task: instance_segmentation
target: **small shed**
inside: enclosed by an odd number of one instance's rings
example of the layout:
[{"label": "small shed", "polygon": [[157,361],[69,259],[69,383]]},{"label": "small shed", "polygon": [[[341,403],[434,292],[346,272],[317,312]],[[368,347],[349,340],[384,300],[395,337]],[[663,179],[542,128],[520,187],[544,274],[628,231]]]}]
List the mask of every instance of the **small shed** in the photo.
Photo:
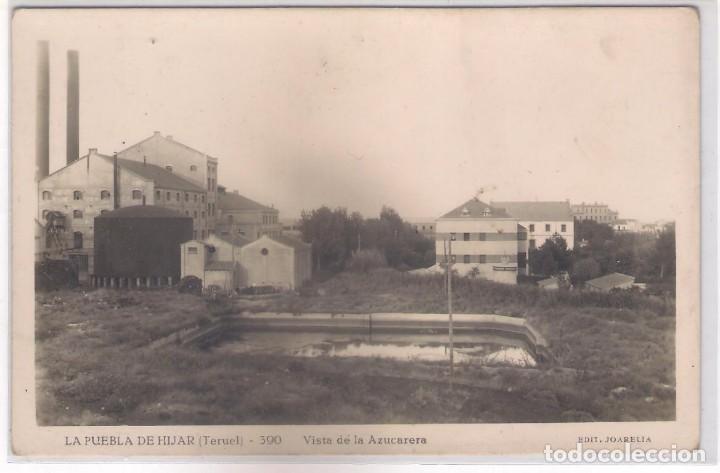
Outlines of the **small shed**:
[{"label": "small shed", "polygon": [[204,287],[215,286],[220,287],[223,291],[230,292],[236,289],[238,285],[238,264],[225,261],[212,261],[206,264],[203,281],[204,283]]},{"label": "small shed", "polygon": [[584,284],[586,288],[593,291],[604,292],[609,292],[614,289],[628,289],[632,288],[635,280],[635,277],[619,273],[612,273],[588,281]]},{"label": "small shed", "polygon": [[182,277],[193,276],[199,278],[202,282],[204,288],[212,285],[219,286],[222,290],[230,292],[236,289],[239,284],[240,272],[238,263],[230,261],[217,261],[217,248],[209,243],[198,240],[189,240],[181,245],[181,269]]},{"label": "small shed", "polygon": [[295,238],[286,235],[270,236],[265,235],[245,245],[240,248],[240,260],[243,274],[241,282],[243,286],[272,286],[283,289],[294,289],[299,287],[307,280],[311,278],[312,271],[311,260],[311,246]]},{"label": "small shed", "polygon": [[552,277],[550,278],[544,279],[537,282],[538,287],[545,290],[557,290],[560,286],[559,281],[557,277]]}]

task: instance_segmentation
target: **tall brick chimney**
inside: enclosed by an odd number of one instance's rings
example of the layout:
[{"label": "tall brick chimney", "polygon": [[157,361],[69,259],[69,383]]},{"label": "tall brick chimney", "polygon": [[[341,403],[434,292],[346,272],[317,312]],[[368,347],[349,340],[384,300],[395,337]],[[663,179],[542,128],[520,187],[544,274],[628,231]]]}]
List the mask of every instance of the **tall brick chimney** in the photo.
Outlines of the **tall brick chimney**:
[{"label": "tall brick chimney", "polygon": [[49,175],[49,100],[50,96],[49,81],[49,47],[47,41],[39,41],[37,44],[37,92],[36,129],[36,178],[38,181]]},{"label": "tall brick chimney", "polygon": [[68,64],[67,83],[67,125],[66,153],[67,165],[79,158],[79,73],[78,52],[70,49],[67,53]]}]

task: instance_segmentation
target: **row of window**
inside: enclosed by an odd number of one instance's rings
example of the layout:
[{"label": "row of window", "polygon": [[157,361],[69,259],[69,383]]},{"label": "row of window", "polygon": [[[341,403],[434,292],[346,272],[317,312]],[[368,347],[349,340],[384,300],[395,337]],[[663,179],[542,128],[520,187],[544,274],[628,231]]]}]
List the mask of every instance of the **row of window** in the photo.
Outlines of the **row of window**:
[{"label": "row of window", "polygon": [[[197,218],[198,216],[198,211],[196,210],[194,211],[193,212],[193,218]],[[206,213],[207,212],[203,211],[201,213],[201,218],[204,219],[206,218]],[[188,210],[185,210],[185,214],[186,216],[190,216],[190,214]]]},{"label": "row of window", "polygon": [[216,187],[216,181],[214,178],[208,177],[208,190],[213,191],[215,191]]},{"label": "row of window", "polygon": [[475,263],[479,264],[492,263],[518,263],[518,255],[514,254],[512,255],[451,255],[450,259],[454,263],[461,261],[462,263],[469,264]]},{"label": "row of window", "polygon": [[[206,199],[204,194],[199,194],[193,193],[192,196],[193,202],[197,203],[199,199],[204,204]],[[169,201],[173,200],[173,193],[170,191],[166,191],[164,195],[165,201]],[[155,194],[156,196],[156,200],[158,201],[162,200],[163,194],[161,190],[156,190]],[[174,192],[175,201],[179,202],[181,199],[181,192]],[[184,201],[189,203],[190,199],[190,195],[188,192],[184,192]],[[135,197],[133,193],[133,200]]]},{"label": "row of window", "polygon": [[[535,230],[535,224],[529,224],[528,228],[529,232],[534,232]],[[545,224],[544,227],[546,232],[552,231],[551,230],[551,225],[549,224]],[[561,224],[561,232],[567,232],[567,225],[565,224]]]},{"label": "row of window", "polygon": [[208,214],[210,216],[215,216],[215,204],[213,203],[209,203],[207,204]]},{"label": "row of window", "polygon": [[[143,191],[136,189],[131,192],[132,200],[142,200],[143,196]],[[78,201],[85,199],[82,191],[76,190],[73,193],[73,200]],[[107,200],[111,199],[111,193],[105,189],[100,192],[100,200]],[[192,196],[193,202],[198,202],[199,199],[204,204],[206,199],[204,194],[199,195],[194,193]],[[52,192],[47,190],[42,192],[42,200],[52,200]],[[172,200],[173,193],[169,191],[165,191],[165,200],[168,201]],[[162,191],[156,190],[155,194],[158,201],[162,199],[163,195]],[[190,201],[190,194],[185,191],[184,196],[185,203]],[[179,202],[181,199],[181,192],[175,192],[175,200]]]},{"label": "row of window", "polygon": [[263,215],[263,224],[276,224],[278,223],[278,219],[277,215]]},{"label": "row of window", "polygon": [[[73,200],[77,201],[84,200],[84,193],[78,189],[73,192]],[[141,200],[143,196],[142,191],[136,189],[132,191],[132,200]],[[111,193],[105,189],[100,192],[100,200],[109,200],[111,197]],[[52,200],[53,196],[51,191],[46,190],[42,192],[42,200]]]},{"label": "row of window", "polygon": [[[526,236],[525,232],[520,234],[516,233],[511,233],[496,232],[492,233],[462,233],[462,241],[509,241],[524,240]],[[444,240],[449,238],[452,241],[458,241],[458,233],[452,233],[446,234],[440,233],[436,235],[438,240]]]},{"label": "row of window", "polygon": [[[165,168],[167,171],[172,172],[173,172],[173,166],[171,165],[166,165]],[[190,165],[190,171],[192,172],[196,172],[197,170],[197,166],[195,165]]]}]

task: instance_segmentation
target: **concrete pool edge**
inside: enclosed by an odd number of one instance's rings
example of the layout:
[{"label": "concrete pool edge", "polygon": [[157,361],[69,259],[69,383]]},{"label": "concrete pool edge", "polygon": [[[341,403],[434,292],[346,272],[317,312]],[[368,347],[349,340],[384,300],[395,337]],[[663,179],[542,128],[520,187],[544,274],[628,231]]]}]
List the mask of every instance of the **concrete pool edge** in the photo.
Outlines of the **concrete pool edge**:
[{"label": "concrete pool edge", "polygon": [[[209,327],[200,327],[194,332],[185,334],[179,342],[183,344],[207,343],[234,329],[298,331],[335,330],[377,333],[409,333],[446,332],[448,328],[448,314],[392,313],[376,313],[356,314],[334,313],[309,313],[295,314],[287,312],[262,312],[254,313],[244,312],[239,314],[228,316]],[[491,314],[453,314],[453,324],[455,333],[492,332],[523,337],[539,361],[552,361],[552,356],[545,338],[523,318]]]}]

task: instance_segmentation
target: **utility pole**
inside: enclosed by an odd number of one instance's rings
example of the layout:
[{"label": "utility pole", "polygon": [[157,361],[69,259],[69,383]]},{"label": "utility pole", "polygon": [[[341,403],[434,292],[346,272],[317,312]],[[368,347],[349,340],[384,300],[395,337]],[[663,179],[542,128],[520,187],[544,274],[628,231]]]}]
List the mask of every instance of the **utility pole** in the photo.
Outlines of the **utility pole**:
[{"label": "utility pole", "polygon": [[450,381],[452,386],[454,370],[454,362],[453,317],[452,292],[452,240],[448,240],[448,256],[446,268],[447,268],[447,277],[448,299],[449,330],[450,370]]}]

